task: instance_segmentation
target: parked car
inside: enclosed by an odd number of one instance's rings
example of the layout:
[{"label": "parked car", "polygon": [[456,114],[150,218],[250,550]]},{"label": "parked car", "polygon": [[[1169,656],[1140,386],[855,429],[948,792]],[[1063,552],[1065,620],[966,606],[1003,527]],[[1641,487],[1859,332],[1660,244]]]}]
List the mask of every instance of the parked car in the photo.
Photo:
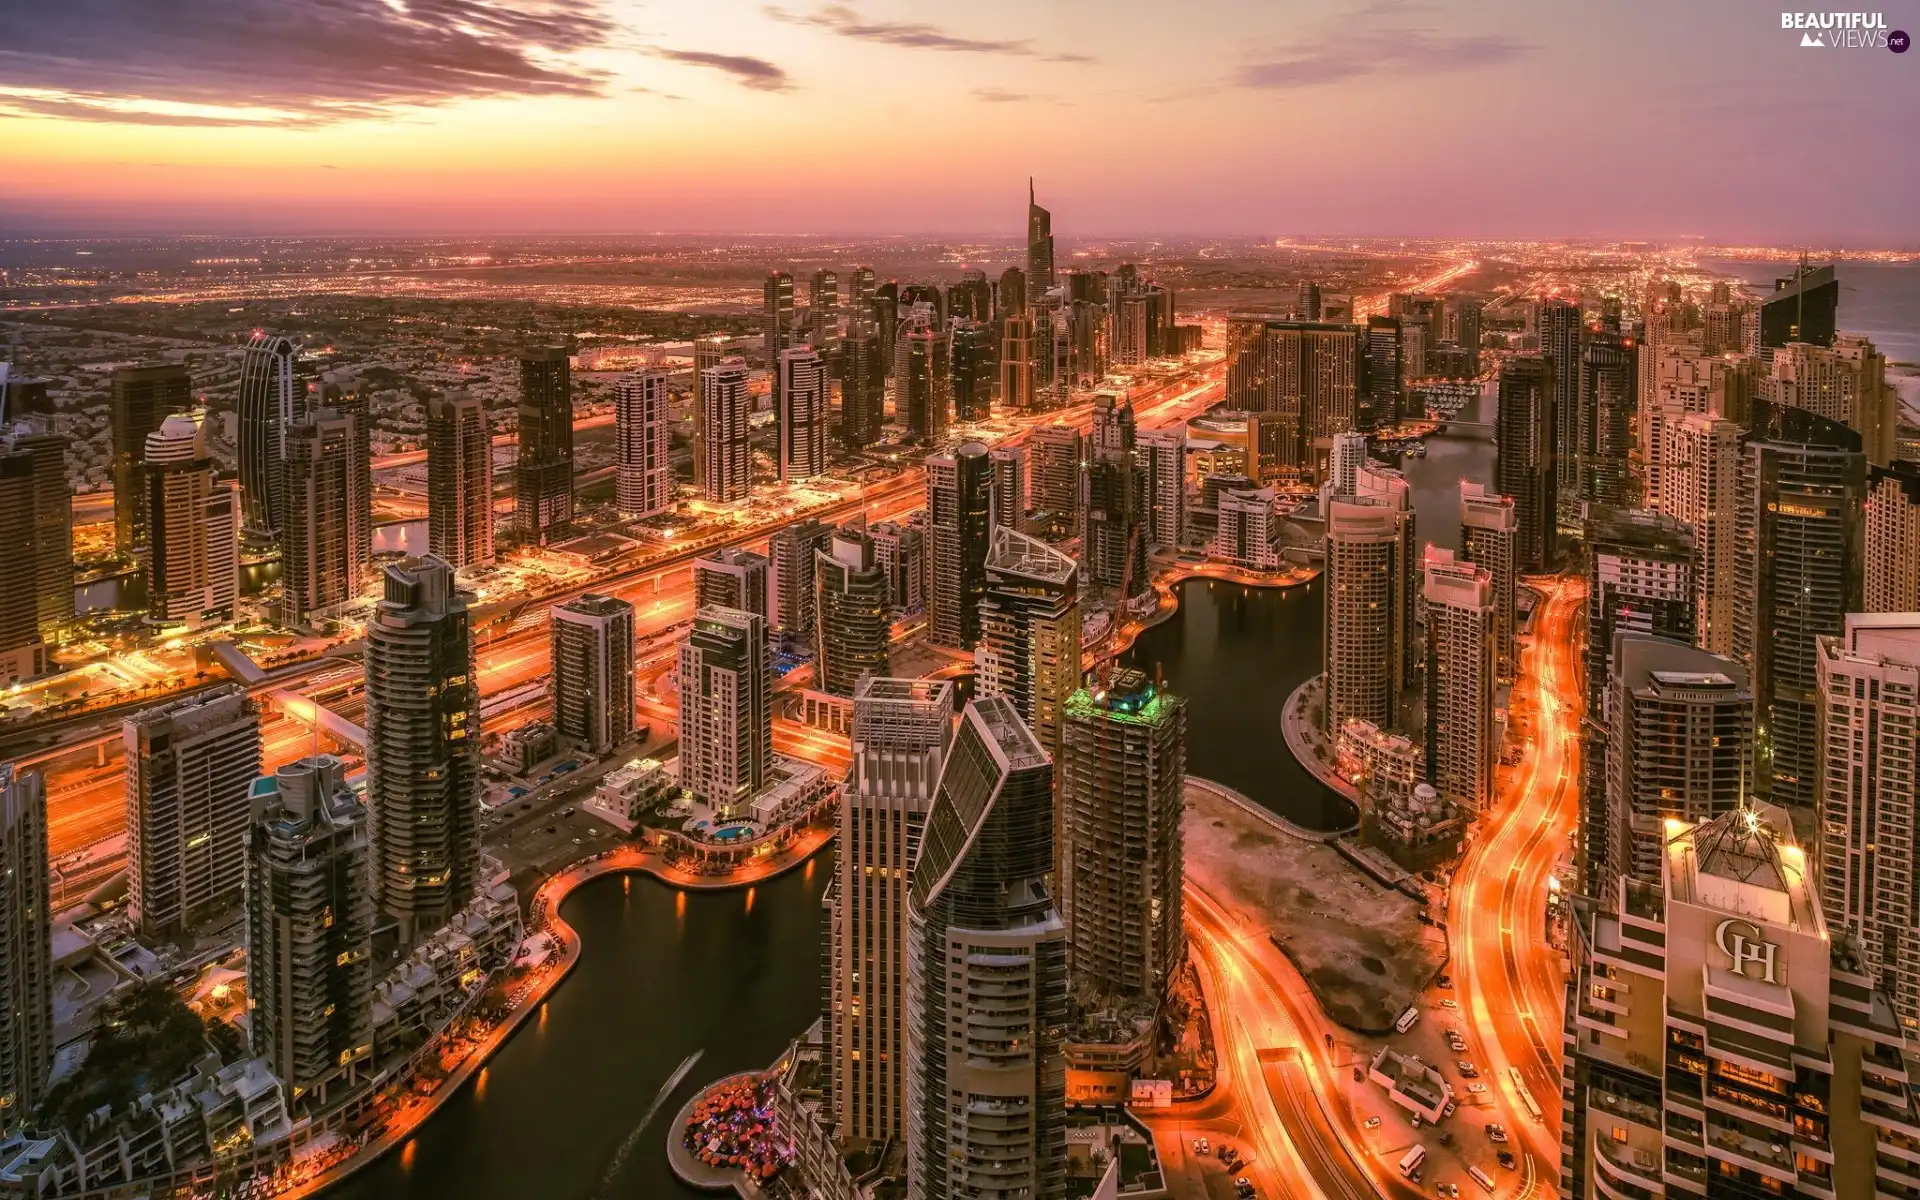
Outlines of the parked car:
[{"label": "parked car", "polygon": [[1500,1166],[1506,1169],[1513,1170],[1517,1168],[1517,1161],[1514,1155],[1510,1151],[1502,1150],[1498,1152],[1497,1157]]},{"label": "parked car", "polygon": [[1456,1060],[1456,1067],[1463,1078],[1472,1079],[1478,1076],[1477,1067],[1472,1062],[1465,1060]]},{"label": "parked car", "polygon": [[1503,1124],[1495,1123],[1487,1123],[1485,1129],[1489,1140],[1497,1144],[1508,1142],[1508,1134]]},{"label": "parked car", "polygon": [[1468,1085],[1466,1090],[1472,1094],[1484,1094],[1488,1092],[1488,1087],[1485,1083],[1477,1082],[1473,1082]]},{"label": "parked car", "polygon": [[1366,1119],[1363,1123],[1363,1127],[1370,1129],[1378,1127],[1381,1123],[1381,1118],[1377,1116],[1373,1116]]},{"label": "parked car", "polygon": [[1242,1176],[1235,1180],[1236,1193],[1244,1200],[1251,1200],[1257,1193],[1255,1186],[1249,1178]]}]

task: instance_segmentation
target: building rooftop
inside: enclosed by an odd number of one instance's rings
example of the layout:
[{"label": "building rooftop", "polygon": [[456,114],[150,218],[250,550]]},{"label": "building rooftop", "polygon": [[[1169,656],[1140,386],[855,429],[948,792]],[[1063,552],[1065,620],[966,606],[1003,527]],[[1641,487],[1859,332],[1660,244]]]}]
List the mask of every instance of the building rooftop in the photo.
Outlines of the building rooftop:
[{"label": "building rooftop", "polygon": [[985,565],[987,570],[1063,586],[1074,581],[1077,573],[1077,565],[1074,560],[1043,541],[1000,525],[994,529]]},{"label": "building rooftop", "polygon": [[1691,827],[1678,820],[1667,821],[1665,890],[1671,899],[1819,935],[1826,933],[1817,897],[1812,889],[1806,852],[1793,840],[1790,821],[1784,809],[1756,801]]}]

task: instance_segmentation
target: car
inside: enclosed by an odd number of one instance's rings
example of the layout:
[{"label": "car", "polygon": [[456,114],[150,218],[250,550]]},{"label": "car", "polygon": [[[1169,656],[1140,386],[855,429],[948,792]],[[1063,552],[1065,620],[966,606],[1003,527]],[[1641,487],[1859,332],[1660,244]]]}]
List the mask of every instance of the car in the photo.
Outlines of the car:
[{"label": "car", "polygon": [[564,818],[573,816],[576,810],[573,806],[568,806],[561,811],[560,816]]},{"label": "car", "polygon": [[1441,1118],[1444,1119],[1452,1116],[1457,1108],[1456,1102],[1450,1099],[1444,1107],[1441,1114]]},{"label": "car", "polygon": [[568,772],[579,769],[582,764],[579,759],[569,759],[561,764],[556,770],[560,772]]},{"label": "car", "polygon": [[1235,1152],[1232,1146],[1223,1142],[1217,1148],[1216,1153],[1219,1158],[1225,1161],[1233,1157]]},{"label": "car", "polygon": [[1366,1119],[1363,1123],[1363,1127],[1370,1129],[1378,1127],[1381,1123],[1381,1118],[1377,1116],[1373,1116]]},{"label": "car", "polygon": [[1449,1049],[1456,1053],[1464,1053],[1467,1049],[1467,1044],[1464,1040],[1457,1038],[1449,1038],[1448,1043]]},{"label": "car", "polygon": [[1503,1124],[1495,1123],[1488,1123],[1485,1128],[1488,1139],[1496,1144],[1508,1142],[1508,1134]]},{"label": "car", "polygon": [[1451,1146],[1454,1140],[1452,1134],[1444,1130],[1438,1134],[1437,1141],[1444,1146]]},{"label": "car", "polygon": [[578,846],[583,844],[582,838],[576,837],[572,839],[572,844]]},{"label": "car", "polygon": [[1443,974],[1437,978],[1437,986],[1443,989],[1450,989],[1452,986],[1452,981],[1449,975]]},{"label": "car", "polygon": [[1450,1009],[1458,1009],[1458,1004],[1453,998],[1443,998],[1440,1003],[1442,1007]]},{"label": "car", "polygon": [[1479,1095],[1487,1093],[1489,1089],[1485,1083],[1479,1082],[1473,1082],[1468,1085],[1466,1090],[1471,1094]]},{"label": "car", "polygon": [[1195,1140],[1194,1147],[1194,1151],[1196,1155],[1204,1156],[1210,1153],[1210,1146],[1209,1141],[1205,1138],[1200,1138]]},{"label": "car", "polygon": [[1257,1193],[1255,1186],[1249,1178],[1242,1176],[1235,1180],[1236,1193],[1243,1198],[1253,1198]]},{"label": "car", "polygon": [[1477,1067],[1471,1061],[1463,1060],[1456,1060],[1456,1066],[1462,1077],[1469,1079],[1477,1078],[1478,1074]]},{"label": "car", "polygon": [[1411,1126],[1416,1129],[1421,1128],[1423,1124],[1423,1117],[1418,1113],[1413,1113],[1410,1118]]},{"label": "car", "polygon": [[1506,1169],[1513,1170],[1517,1168],[1517,1161],[1514,1155],[1510,1151],[1502,1150],[1497,1153],[1497,1159],[1500,1166]]},{"label": "car", "polygon": [[1437,1185],[1437,1195],[1441,1197],[1453,1198],[1457,1198],[1459,1194],[1457,1185],[1449,1183],[1441,1183]]}]

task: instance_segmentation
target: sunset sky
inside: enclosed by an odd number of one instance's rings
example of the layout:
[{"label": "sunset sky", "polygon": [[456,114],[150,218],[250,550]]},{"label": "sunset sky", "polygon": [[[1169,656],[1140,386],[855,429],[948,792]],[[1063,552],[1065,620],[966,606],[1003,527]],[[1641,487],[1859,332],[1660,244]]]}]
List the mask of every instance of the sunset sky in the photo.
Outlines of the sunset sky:
[{"label": "sunset sky", "polygon": [[[516,233],[1017,231],[1029,173],[1067,236],[1142,233],[1675,236],[1920,245],[1920,52],[1801,48],[1770,4],[1536,1],[1349,5],[1207,0],[980,0],[961,4],[723,0],[17,0],[0,7],[0,232]],[[1900,0],[1887,24],[1920,32],[1920,0]]]}]

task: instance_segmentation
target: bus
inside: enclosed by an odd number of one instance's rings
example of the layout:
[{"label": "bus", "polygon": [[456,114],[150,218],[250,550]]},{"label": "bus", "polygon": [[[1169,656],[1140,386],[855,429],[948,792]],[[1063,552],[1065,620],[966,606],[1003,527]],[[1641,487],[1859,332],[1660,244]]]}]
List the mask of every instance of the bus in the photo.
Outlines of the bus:
[{"label": "bus", "polygon": [[1492,1194],[1495,1190],[1495,1183],[1479,1166],[1471,1166],[1468,1171],[1469,1176],[1488,1193]]},{"label": "bus", "polygon": [[1399,1168],[1403,1175],[1410,1180],[1418,1181],[1420,1169],[1426,1157],[1425,1145],[1417,1144],[1408,1151],[1399,1164]]},{"label": "bus", "polygon": [[1395,1024],[1396,1033],[1405,1034],[1416,1024],[1419,1017],[1419,1011],[1417,1006],[1411,1005],[1397,1020]]},{"label": "bus", "polygon": [[1531,1094],[1525,1083],[1518,1067],[1509,1067],[1510,1081],[1521,1102],[1531,1119],[1537,1123],[1543,1122],[1542,1110]]}]

